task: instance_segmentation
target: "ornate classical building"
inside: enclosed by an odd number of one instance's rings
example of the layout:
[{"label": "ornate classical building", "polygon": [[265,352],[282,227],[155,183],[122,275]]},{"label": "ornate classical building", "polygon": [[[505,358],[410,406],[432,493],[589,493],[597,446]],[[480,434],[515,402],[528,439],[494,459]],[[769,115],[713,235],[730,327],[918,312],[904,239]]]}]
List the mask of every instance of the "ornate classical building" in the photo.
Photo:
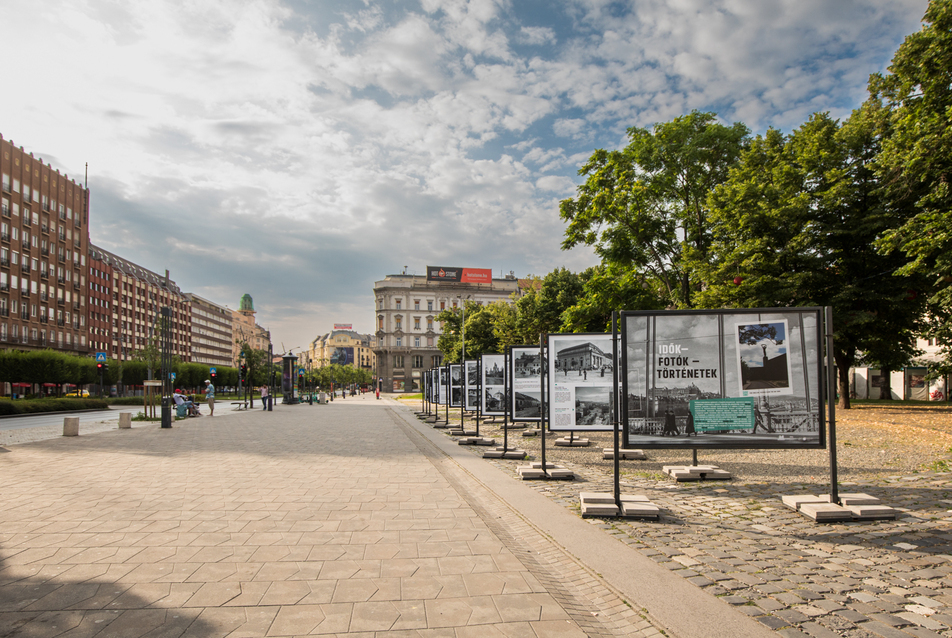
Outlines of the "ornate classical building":
[{"label": "ornate classical building", "polygon": [[344,365],[351,364],[358,368],[375,371],[375,362],[374,349],[376,341],[374,335],[358,333],[352,330],[335,330],[316,338],[310,345],[306,354],[312,363],[312,367],[317,368],[336,363]]},{"label": "ornate classical building", "polygon": [[426,275],[395,274],[387,276],[374,284],[375,305],[376,345],[374,352],[376,356],[377,377],[381,379],[383,392],[419,391],[422,371],[442,363],[442,354],[436,345],[442,328],[434,318],[444,309],[459,307],[463,300],[484,304],[502,300],[507,301],[520,291],[519,280],[512,274],[483,283],[468,283],[440,281],[427,281]]},{"label": "ornate classical building", "polygon": [[247,342],[252,349],[267,351],[270,343],[270,332],[255,322],[255,311],[252,298],[249,294],[244,294],[240,299],[238,311],[232,311],[233,328],[232,333],[232,365],[238,365],[241,344]]}]

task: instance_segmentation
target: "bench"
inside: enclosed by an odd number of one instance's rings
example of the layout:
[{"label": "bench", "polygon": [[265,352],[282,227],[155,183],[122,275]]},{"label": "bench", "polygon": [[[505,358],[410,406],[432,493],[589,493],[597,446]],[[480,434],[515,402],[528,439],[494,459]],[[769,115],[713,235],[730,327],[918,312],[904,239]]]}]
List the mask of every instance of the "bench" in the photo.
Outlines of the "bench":
[{"label": "bench", "polygon": [[234,411],[238,411],[247,410],[248,406],[248,402],[240,401],[238,402],[231,402],[233,412]]}]

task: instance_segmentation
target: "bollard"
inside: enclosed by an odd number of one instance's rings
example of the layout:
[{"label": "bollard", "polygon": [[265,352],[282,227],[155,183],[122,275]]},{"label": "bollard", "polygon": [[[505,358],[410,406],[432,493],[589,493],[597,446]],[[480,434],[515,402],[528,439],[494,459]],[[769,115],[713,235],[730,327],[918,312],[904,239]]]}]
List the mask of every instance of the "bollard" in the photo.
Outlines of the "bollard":
[{"label": "bollard", "polygon": [[79,417],[65,417],[64,420],[63,436],[79,436]]},{"label": "bollard", "polygon": [[131,420],[132,414],[128,412],[120,413],[119,420],[119,429],[127,429],[131,428]]}]

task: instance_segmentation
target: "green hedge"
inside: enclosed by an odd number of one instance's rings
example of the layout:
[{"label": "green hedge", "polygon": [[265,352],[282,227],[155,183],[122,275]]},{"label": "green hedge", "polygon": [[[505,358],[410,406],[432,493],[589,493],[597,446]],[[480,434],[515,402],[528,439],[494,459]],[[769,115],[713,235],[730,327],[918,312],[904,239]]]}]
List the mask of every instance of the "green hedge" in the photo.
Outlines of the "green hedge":
[{"label": "green hedge", "polygon": [[32,414],[37,413],[71,411],[89,409],[108,409],[107,401],[96,399],[61,398],[63,399],[40,399],[32,400],[0,401],[0,415]]},{"label": "green hedge", "polygon": [[107,405],[144,405],[144,399],[141,395],[136,397],[127,397],[111,398],[106,400]]}]

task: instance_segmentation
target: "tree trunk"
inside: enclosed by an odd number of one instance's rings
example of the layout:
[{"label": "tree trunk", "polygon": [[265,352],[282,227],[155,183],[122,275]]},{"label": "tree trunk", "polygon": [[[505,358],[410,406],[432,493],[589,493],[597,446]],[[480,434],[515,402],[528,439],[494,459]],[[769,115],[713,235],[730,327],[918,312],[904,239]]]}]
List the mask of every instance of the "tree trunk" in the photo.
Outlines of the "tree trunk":
[{"label": "tree trunk", "polygon": [[[836,365],[837,383],[837,389],[839,396],[838,404],[837,405],[838,409],[846,410],[850,409],[849,380],[849,374],[852,361],[843,352],[834,348],[834,360]],[[834,400],[831,396],[829,400]]]}]

